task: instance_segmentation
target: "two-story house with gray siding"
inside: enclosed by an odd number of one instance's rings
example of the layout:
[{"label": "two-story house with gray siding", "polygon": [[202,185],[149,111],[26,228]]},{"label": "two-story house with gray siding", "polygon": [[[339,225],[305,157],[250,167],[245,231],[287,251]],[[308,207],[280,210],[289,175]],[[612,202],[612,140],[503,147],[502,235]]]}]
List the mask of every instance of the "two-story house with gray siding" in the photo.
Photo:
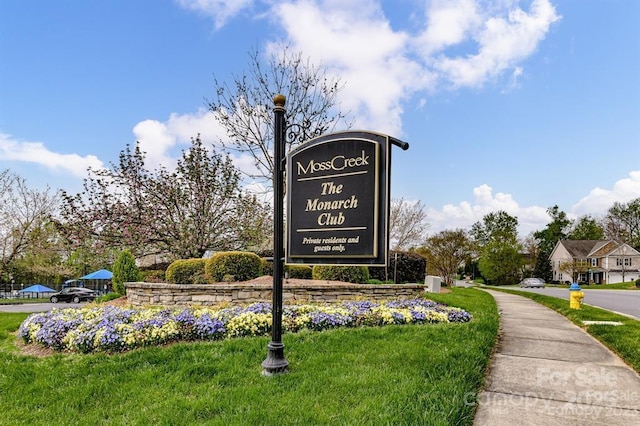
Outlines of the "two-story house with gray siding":
[{"label": "two-story house with gray siding", "polygon": [[555,246],[550,257],[552,267],[553,281],[603,284],[634,281],[640,277],[640,253],[628,244],[618,242],[614,240],[561,240]]}]

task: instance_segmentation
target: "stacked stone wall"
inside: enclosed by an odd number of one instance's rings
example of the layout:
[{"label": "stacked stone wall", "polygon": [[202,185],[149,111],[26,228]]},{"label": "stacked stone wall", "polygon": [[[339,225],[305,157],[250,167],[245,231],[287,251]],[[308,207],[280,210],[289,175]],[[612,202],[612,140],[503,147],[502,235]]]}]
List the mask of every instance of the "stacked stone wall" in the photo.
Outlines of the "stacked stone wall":
[{"label": "stacked stone wall", "polygon": [[[135,282],[126,284],[126,293],[129,303],[135,306],[157,305],[172,306],[211,306],[223,303],[239,303],[272,302],[272,283],[247,283],[229,284],[225,283],[194,285]],[[283,303],[310,302],[316,303],[335,302],[346,300],[370,300],[374,301],[392,299],[402,299],[418,297],[425,292],[425,286],[416,284],[404,285],[385,285],[334,283],[313,283],[297,284],[284,282],[283,287]]]}]

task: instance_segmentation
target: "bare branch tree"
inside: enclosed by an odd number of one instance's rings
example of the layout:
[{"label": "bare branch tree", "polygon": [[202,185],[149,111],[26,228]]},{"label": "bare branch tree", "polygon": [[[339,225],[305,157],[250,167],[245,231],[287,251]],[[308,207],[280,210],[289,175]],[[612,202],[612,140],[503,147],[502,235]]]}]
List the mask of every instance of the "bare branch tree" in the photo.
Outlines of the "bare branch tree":
[{"label": "bare branch tree", "polygon": [[29,189],[25,180],[17,175],[5,170],[0,175],[0,275],[7,273],[9,265],[18,258],[26,253],[34,242],[34,238],[38,235],[36,231],[47,224],[57,209],[59,198],[48,187],[43,190]]},{"label": "bare branch tree", "polygon": [[430,225],[426,222],[427,217],[424,205],[420,201],[414,202],[401,198],[392,200],[390,210],[390,219],[389,223],[390,231],[390,245],[392,250],[406,250],[412,247],[418,247],[424,244],[427,238],[427,232]]},{"label": "bare branch tree", "polygon": [[346,121],[346,115],[340,111],[337,96],[343,85],[339,79],[331,78],[321,66],[316,66],[303,58],[301,53],[293,53],[285,46],[280,54],[271,57],[266,67],[262,64],[259,52],[255,50],[249,53],[250,61],[248,74],[236,76],[231,84],[214,79],[216,90],[216,99],[208,101],[209,107],[218,121],[226,131],[228,139],[219,140],[226,149],[251,156],[254,162],[255,172],[245,172],[251,177],[270,186],[273,172],[273,97],[278,93],[286,96],[286,119],[289,124],[286,152],[306,140],[334,130],[337,125],[342,123],[348,128],[352,124]]}]

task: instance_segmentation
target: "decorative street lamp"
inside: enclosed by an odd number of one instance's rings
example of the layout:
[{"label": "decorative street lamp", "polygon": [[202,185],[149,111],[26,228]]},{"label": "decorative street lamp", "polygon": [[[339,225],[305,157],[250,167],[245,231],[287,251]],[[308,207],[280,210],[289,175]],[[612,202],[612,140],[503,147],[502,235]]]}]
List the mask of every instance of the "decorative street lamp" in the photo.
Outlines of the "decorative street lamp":
[{"label": "decorative street lamp", "polygon": [[273,174],[274,202],[274,246],[273,269],[272,333],[272,338],[267,346],[268,350],[267,357],[262,363],[263,375],[269,376],[287,372],[288,362],[284,355],[284,345],[281,340],[282,330],[282,317],[283,289],[282,282],[283,270],[284,244],[283,240],[284,226],[283,210],[284,204],[284,147],[286,127],[285,112],[284,106],[286,101],[285,95],[278,94],[273,97],[274,105],[274,169]]}]

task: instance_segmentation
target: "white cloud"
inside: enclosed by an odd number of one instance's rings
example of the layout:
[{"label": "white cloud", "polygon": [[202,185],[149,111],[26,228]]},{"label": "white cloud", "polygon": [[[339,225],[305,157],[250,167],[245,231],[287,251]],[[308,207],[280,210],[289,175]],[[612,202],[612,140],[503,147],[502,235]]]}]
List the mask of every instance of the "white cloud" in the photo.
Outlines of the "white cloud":
[{"label": "white cloud", "polygon": [[427,209],[427,219],[431,225],[430,232],[436,233],[446,229],[453,229],[457,228],[470,229],[473,224],[482,220],[484,216],[492,212],[505,211],[510,215],[518,218],[520,236],[523,237],[533,231],[541,229],[549,222],[549,217],[546,212],[546,208],[536,206],[522,207],[513,199],[512,195],[499,192],[494,194],[490,186],[483,184],[473,189],[473,202],[462,201],[459,205],[448,204],[439,209],[431,208]]},{"label": "white cloud", "polygon": [[282,25],[294,50],[301,51],[318,63],[322,63],[329,71],[346,83],[340,95],[341,106],[355,117],[356,127],[365,128],[401,136],[403,103],[417,88],[426,88],[432,79],[431,73],[413,60],[408,51],[410,36],[402,31],[394,31],[382,12],[379,2],[368,0],[351,0],[353,1],[281,2],[275,7],[276,21]]},{"label": "white cloud", "polygon": [[615,202],[625,203],[640,197],[640,170],[629,172],[629,178],[625,178],[620,180],[615,183],[612,189],[604,189],[597,187],[591,190],[589,194],[578,201],[571,209],[571,213],[576,216],[580,216],[588,214],[595,215],[604,215]]},{"label": "white cloud", "polygon": [[[150,170],[162,166],[170,170],[175,167],[177,159],[180,155],[177,148],[183,149],[188,147],[191,139],[199,134],[205,147],[212,148],[213,144],[221,153],[221,147],[217,145],[219,141],[226,139],[226,133],[210,111],[201,108],[196,114],[182,114],[172,113],[167,120],[163,122],[149,119],[138,123],[133,130],[135,136],[140,145],[141,150],[146,153],[146,165]],[[244,154],[232,155],[232,160],[238,169],[247,173],[255,173],[254,157]]]},{"label": "white cloud", "polygon": [[[366,128],[402,137],[402,116],[406,103],[413,95],[445,88],[477,87],[506,73],[509,78],[504,84],[512,88],[524,71],[521,63],[534,53],[553,23],[561,19],[549,0],[533,0],[527,13],[517,6],[519,2],[510,0],[485,1],[471,0],[436,0],[424,3],[424,26],[414,33],[393,28],[379,0],[343,0],[267,1],[179,0],[178,4],[186,8],[199,11],[213,18],[217,29],[243,9],[252,9],[257,16],[271,16],[274,24],[281,27],[287,33],[285,43],[302,52],[318,64],[322,63],[330,72],[346,83],[339,100],[343,109],[352,113],[357,128]],[[269,44],[268,50],[276,44]]]},{"label": "white cloud", "polygon": [[[431,225],[430,232],[436,233],[446,229],[452,229],[459,228],[468,229],[475,223],[481,220],[486,214],[502,210],[513,216],[518,218],[520,236],[523,237],[534,231],[542,230],[550,221],[546,207],[535,206],[523,207],[509,194],[499,192],[494,194],[490,186],[483,184],[473,189],[473,202],[464,201],[457,205],[448,204],[440,208],[427,208],[427,219]],[[640,170],[630,172],[629,177],[617,181],[611,189],[595,188],[586,196],[580,199],[566,214],[573,219],[584,215],[603,216],[615,202],[625,203],[640,197]]]},{"label": "white cloud", "polygon": [[200,134],[206,147],[218,141],[220,136],[224,136],[224,131],[209,110],[201,109],[193,114],[182,114],[172,113],[167,120],[163,122],[149,119],[138,123],[133,130],[136,139],[139,143],[142,151],[146,152],[146,164],[151,170],[161,165],[170,169],[174,167],[178,154],[174,148],[183,148],[188,146],[190,139]]},{"label": "white cloud", "polygon": [[251,7],[254,3],[253,0],[176,0],[177,4],[185,8],[196,11],[213,18],[215,24],[215,28],[218,29],[225,25],[228,20],[240,13],[243,9]]},{"label": "white cloud", "polygon": [[478,6],[474,0],[437,0],[430,3],[425,15],[425,20],[427,25],[422,34],[419,34],[415,41],[416,47],[423,56],[427,57],[446,48],[460,43],[466,41],[469,37],[470,30],[478,27],[481,23],[481,18],[478,10]]},{"label": "white cloud", "polygon": [[444,54],[435,61],[434,68],[440,71],[443,79],[448,80],[456,87],[467,86],[476,87],[510,69],[516,68],[517,64],[533,54],[549,30],[550,25],[560,19],[555,10],[548,0],[533,0],[529,14],[519,8],[508,10],[506,17],[500,16],[488,16],[484,18],[483,26],[479,29],[470,34],[478,46],[477,53],[468,53],[463,56],[449,57]]},{"label": "white cloud", "polygon": [[88,167],[95,169],[99,169],[103,167],[103,163],[96,156],[92,155],[82,156],[74,153],[68,154],[63,154],[52,152],[41,142],[35,142],[21,141],[14,139],[11,135],[0,133],[0,160],[7,160],[38,164],[54,170],[67,172],[80,178],[84,178]]}]

